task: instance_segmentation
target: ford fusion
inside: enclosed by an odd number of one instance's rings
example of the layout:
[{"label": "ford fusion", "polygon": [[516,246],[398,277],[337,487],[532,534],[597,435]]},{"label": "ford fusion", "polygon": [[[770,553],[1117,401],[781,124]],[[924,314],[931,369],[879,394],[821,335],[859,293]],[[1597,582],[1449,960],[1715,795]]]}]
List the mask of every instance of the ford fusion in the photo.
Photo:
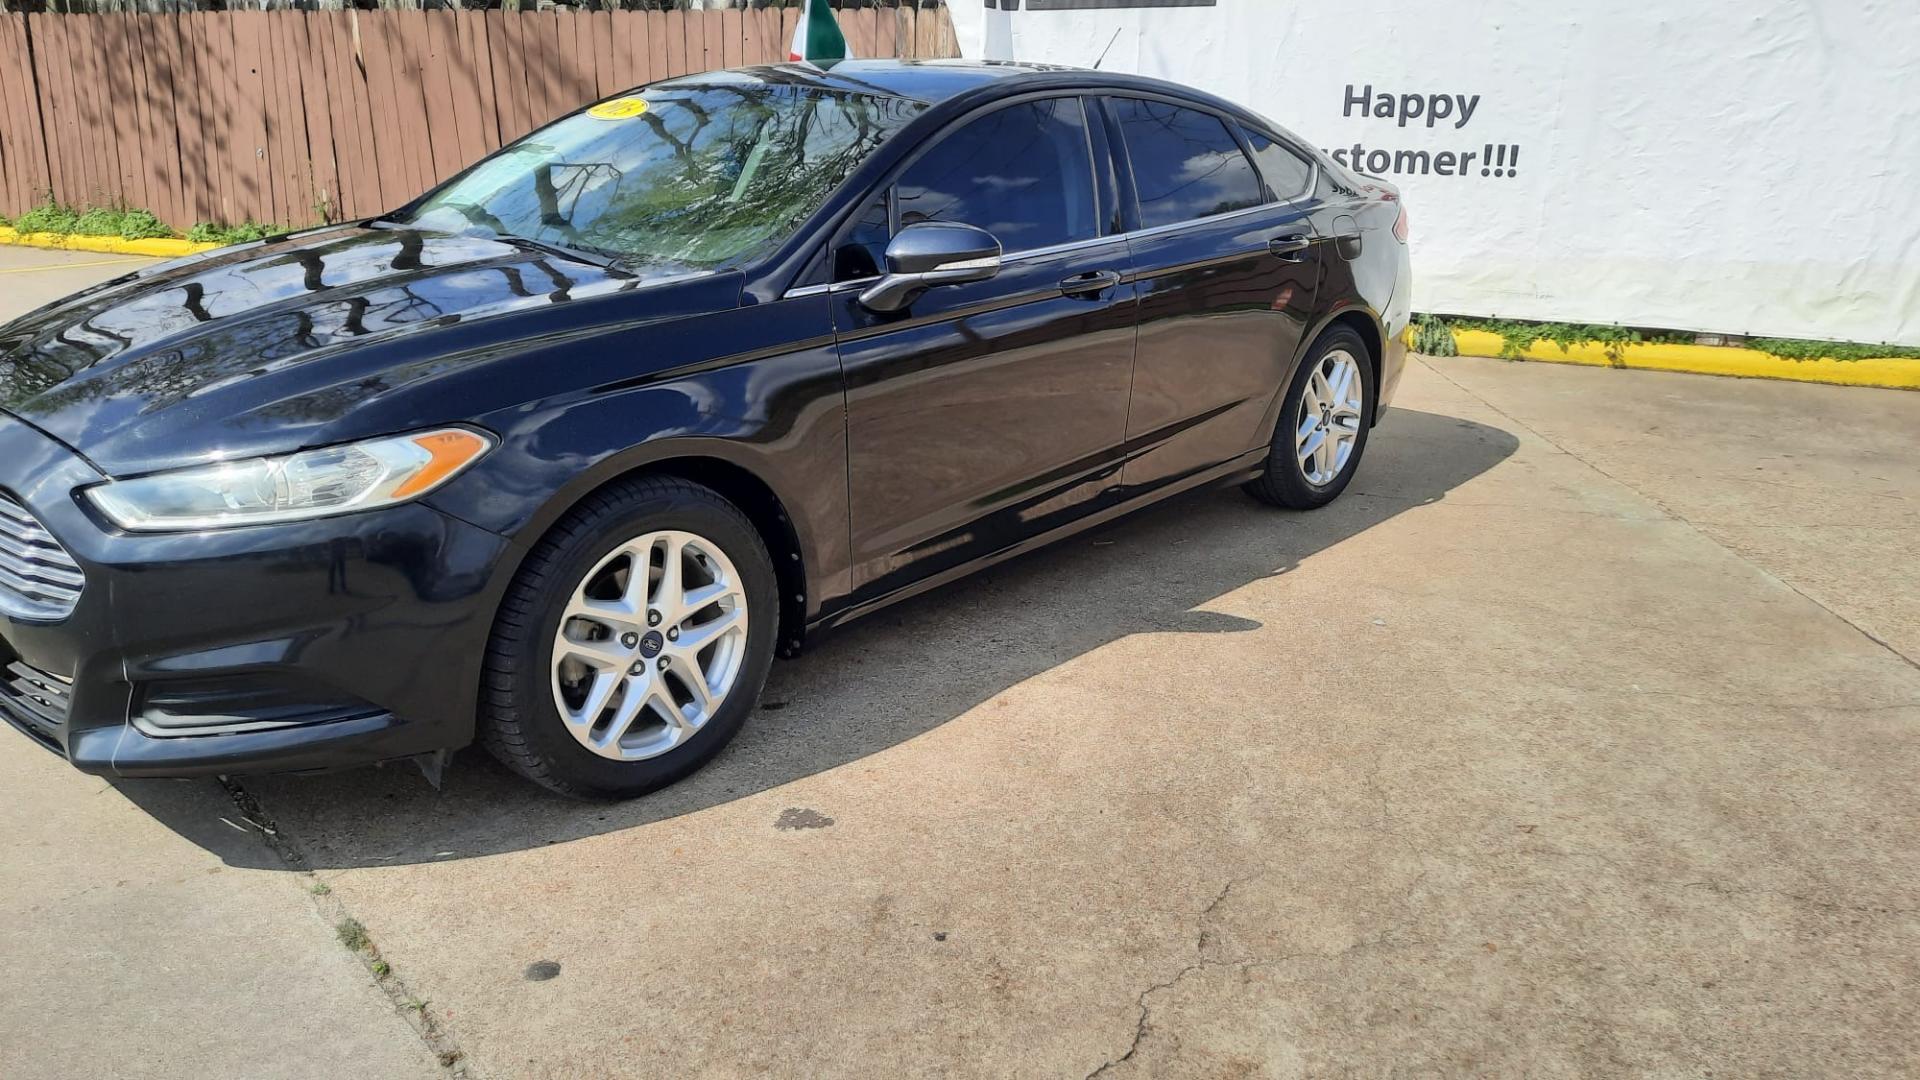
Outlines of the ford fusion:
[{"label": "ford fusion", "polygon": [[715,72],[650,85],[562,117],[390,215],[224,249],[115,278],[0,328],[0,716],[84,772],[127,777],[245,774],[414,758],[430,768],[475,740],[525,777],[574,796],[634,796],[676,781],[716,755],[752,711],[772,662],[832,625],[1190,488],[1232,482],[1279,508],[1319,508],[1348,485],[1402,370],[1410,283],[1405,214],[1391,184],[1353,172],[1247,109],[1184,87],[1135,77],[1004,63],[860,61]]}]

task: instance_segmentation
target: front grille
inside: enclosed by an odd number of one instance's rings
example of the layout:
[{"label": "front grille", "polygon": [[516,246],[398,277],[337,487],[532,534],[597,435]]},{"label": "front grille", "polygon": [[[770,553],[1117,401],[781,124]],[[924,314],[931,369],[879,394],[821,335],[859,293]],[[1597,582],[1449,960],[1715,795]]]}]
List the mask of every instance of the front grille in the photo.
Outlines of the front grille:
[{"label": "front grille", "polygon": [[28,510],[6,495],[0,493],[0,612],[17,620],[56,621],[71,615],[84,585],[84,575],[67,551]]},{"label": "front grille", "polygon": [[8,664],[0,677],[0,711],[30,734],[54,746],[60,742],[59,733],[66,723],[70,706],[71,685],[68,679],[15,660]]}]

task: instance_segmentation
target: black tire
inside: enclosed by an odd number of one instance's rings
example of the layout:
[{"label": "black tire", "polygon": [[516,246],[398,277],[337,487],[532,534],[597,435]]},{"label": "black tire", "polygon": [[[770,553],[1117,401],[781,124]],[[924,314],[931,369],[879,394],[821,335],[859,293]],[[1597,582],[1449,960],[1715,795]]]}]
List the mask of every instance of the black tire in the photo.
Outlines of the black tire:
[{"label": "black tire", "polygon": [[[1301,510],[1319,509],[1335,500],[1346,488],[1360,464],[1373,422],[1376,392],[1370,351],[1358,333],[1348,327],[1336,327],[1323,334],[1300,365],[1284,397],[1263,475],[1244,485],[1244,489],[1258,500],[1277,507]],[[1316,484],[1308,475],[1294,449],[1302,401],[1315,373],[1328,364],[1329,355],[1341,350],[1356,359],[1360,385],[1360,418],[1352,449],[1345,463],[1330,480]]]},{"label": "black tire", "polygon": [[[559,521],[529,554],[502,602],[485,657],[478,734],[484,747],[510,769],[554,791],[578,798],[632,798],[682,780],[708,762],[736,735],[756,705],[771,664],[778,632],[779,607],[776,576],[762,537],[742,511],[710,489],[679,478],[655,476],[625,480],[593,494]],[[573,590],[618,545],[650,531],[687,530],[719,545],[734,565],[746,595],[747,643],[736,683],[708,721],[686,741],[654,758],[619,762],[587,750],[568,731],[553,700],[553,642]]]}]

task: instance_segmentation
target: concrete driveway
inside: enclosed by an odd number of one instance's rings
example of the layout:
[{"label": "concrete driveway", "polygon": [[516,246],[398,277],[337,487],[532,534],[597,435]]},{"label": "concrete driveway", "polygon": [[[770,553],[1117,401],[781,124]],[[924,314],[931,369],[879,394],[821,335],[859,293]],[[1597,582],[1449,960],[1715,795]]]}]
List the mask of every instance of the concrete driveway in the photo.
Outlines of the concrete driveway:
[{"label": "concrete driveway", "polygon": [[[1231,491],[1202,493],[880,614],[776,669],[762,711],[736,745],[700,776],[648,800],[608,807],[549,798],[468,751],[437,794],[406,767],[217,784],[99,783],[4,730],[0,737],[0,954],[12,983],[0,1000],[0,1076],[278,1076],[298,1073],[507,1077],[804,1075],[1289,1076],[1355,1073],[1902,1075],[1920,1069],[1920,558],[1920,395],[1451,358],[1416,362],[1348,497],[1315,515],[1273,513]],[[386,973],[337,942],[333,923],[363,925]]]}]

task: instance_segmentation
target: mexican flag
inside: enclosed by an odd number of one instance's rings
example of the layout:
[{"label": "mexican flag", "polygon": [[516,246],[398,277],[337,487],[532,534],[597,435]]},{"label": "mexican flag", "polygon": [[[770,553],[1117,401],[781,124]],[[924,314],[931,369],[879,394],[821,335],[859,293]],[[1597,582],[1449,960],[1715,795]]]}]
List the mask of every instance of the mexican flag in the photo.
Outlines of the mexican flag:
[{"label": "mexican flag", "polygon": [[829,63],[849,58],[850,52],[846,40],[827,0],[807,0],[798,21],[789,56],[790,61],[813,63]]}]

